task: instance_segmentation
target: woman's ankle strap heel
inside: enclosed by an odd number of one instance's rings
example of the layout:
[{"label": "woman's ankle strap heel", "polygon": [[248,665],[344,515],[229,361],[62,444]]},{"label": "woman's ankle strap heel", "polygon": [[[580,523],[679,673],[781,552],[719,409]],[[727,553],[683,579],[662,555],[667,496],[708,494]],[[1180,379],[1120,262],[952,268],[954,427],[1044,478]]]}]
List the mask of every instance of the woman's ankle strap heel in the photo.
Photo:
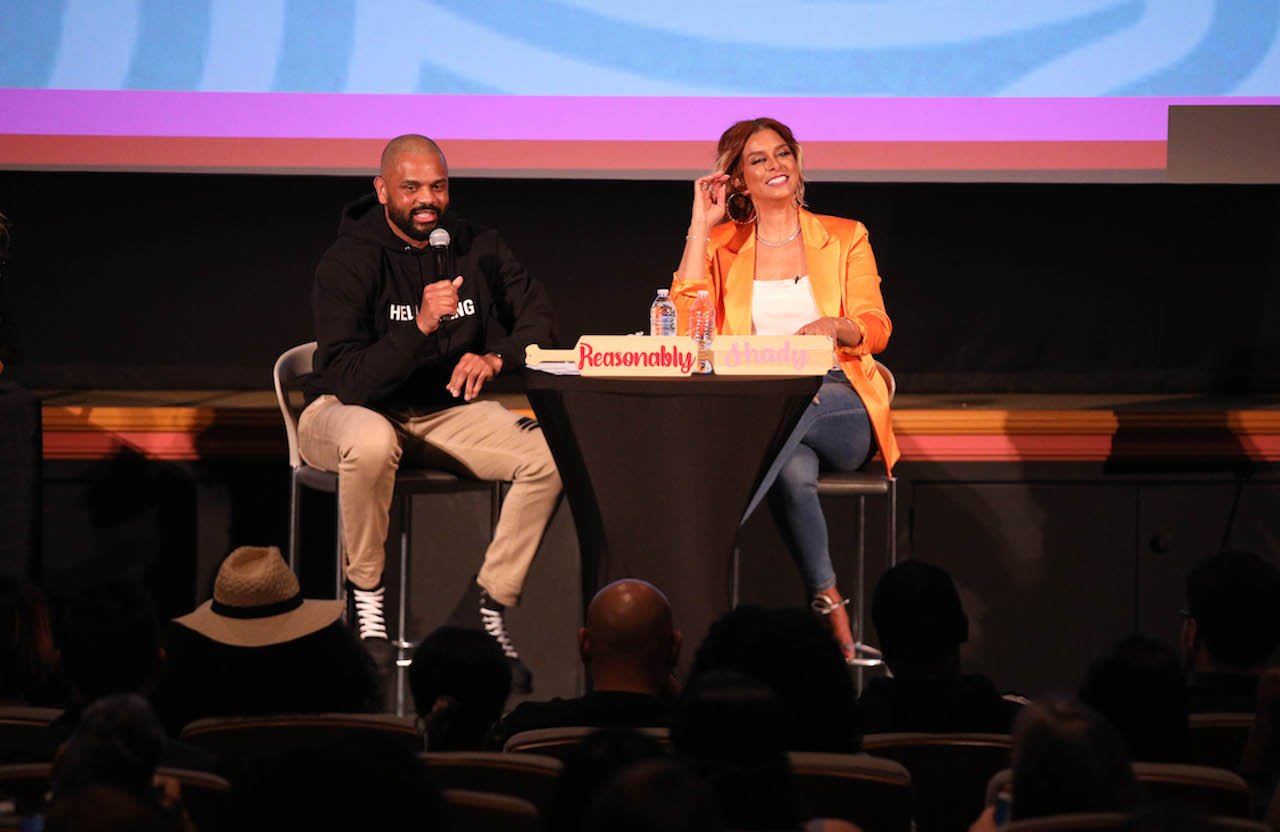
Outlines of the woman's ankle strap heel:
[{"label": "woman's ankle strap heel", "polygon": [[[867,668],[880,666],[883,662],[883,657],[881,651],[856,639],[855,642],[842,644],[841,647],[845,654],[845,662],[850,666]],[[847,598],[835,601],[822,594],[815,594],[810,602],[810,608],[819,615],[828,616],[837,610],[849,605],[851,599]]]}]

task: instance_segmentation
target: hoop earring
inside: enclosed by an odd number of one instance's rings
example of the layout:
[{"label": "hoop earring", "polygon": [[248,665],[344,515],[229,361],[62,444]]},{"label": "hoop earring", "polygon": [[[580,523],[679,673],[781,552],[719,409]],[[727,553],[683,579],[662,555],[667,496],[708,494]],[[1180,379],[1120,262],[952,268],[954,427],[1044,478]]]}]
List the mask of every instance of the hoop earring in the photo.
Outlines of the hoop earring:
[{"label": "hoop earring", "polygon": [[[750,198],[744,192],[734,192],[726,198],[726,202],[725,207],[727,216],[734,222],[740,225],[748,224],[754,221],[757,215],[754,204]],[[740,218],[738,213],[735,213],[735,199],[746,203],[751,213],[743,218]]]}]

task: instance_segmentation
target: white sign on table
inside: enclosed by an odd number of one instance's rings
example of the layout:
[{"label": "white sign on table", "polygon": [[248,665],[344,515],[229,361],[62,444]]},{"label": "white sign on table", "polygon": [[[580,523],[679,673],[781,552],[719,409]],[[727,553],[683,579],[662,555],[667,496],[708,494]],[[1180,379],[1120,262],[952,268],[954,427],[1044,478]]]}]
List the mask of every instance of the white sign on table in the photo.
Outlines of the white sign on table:
[{"label": "white sign on table", "polygon": [[[596,377],[682,377],[691,375],[698,361],[698,348],[691,338],[681,336],[583,335],[571,350],[545,349],[533,344],[526,347],[526,366],[554,374]],[[823,375],[832,367],[833,347],[831,340],[823,336],[749,336],[716,336],[709,352],[715,373],[721,375]]]},{"label": "white sign on table", "polygon": [[833,367],[833,343],[828,337],[817,335],[742,336],[719,335],[713,341],[711,350],[714,372],[718,375],[824,375]]}]

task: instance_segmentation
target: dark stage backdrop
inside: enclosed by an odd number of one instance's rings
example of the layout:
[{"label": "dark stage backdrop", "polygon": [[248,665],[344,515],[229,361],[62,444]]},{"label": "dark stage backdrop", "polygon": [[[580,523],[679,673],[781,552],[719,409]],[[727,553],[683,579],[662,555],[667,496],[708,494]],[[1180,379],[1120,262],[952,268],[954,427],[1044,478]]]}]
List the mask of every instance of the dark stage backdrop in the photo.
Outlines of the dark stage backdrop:
[{"label": "dark stage backdrop", "polygon": [[[884,358],[898,375],[901,389],[916,392],[1280,392],[1280,186],[814,183],[808,189],[814,211],[859,218],[869,226],[896,332]],[[271,364],[283,349],[312,338],[308,288],[317,259],[333,238],[341,206],[369,189],[369,178],[285,176],[0,172],[0,210],[14,222],[14,246],[2,288],[13,315],[17,350],[14,378],[35,388],[266,388]],[[453,209],[499,229],[533,274],[546,283],[558,310],[561,340],[569,345],[582,333],[630,332],[643,328],[653,290],[668,283],[683,244],[691,187],[683,182],[457,179],[452,183]]]}]

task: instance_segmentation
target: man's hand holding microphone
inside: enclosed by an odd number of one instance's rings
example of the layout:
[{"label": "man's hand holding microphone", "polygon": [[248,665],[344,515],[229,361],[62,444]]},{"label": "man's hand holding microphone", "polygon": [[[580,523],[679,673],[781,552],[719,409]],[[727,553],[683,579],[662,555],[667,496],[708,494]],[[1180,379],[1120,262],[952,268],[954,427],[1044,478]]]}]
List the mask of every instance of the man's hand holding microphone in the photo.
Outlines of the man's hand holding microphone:
[{"label": "man's hand holding microphone", "polygon": [[428,284],[424,287],[420,306],[416,319],[417,326],[424,335],[429,335],[439,329],[442,321],[452,319],[458,313],[458,290],[465,279],[460,275],[452,280],[439,280]]},{"label": "man's hand holding microphone", "polygon": [[424,287],[422,299],[416,321],[418,328],[427,336],[438,329],[441,323],[457,316],[458,308],[458,290],[464,281],[461,274],[452,279],[448,278],[451,236],[445,228],[437,227],[429,233],[428,241],[431,251],[435,281]]},{"label": "man's hand holding microphone", "polygon": [[[437,228],[430,233],[429,241],[433,255],[435,274],[439,279],[425,286],[416,321],[418,328],[427,336],[439,329],[442,323],[456,318],[458,311],[458,290],[465,279],[460,275],[451,280],[447,278],[449,235],[445,229]],[[446,388],[455,398],[461,396],[469,402],[479,394],[484,385],[501,371],[503,364],[502,357],[494,353],[483,355],[468,352],[462,356],[453,371]]]}]

